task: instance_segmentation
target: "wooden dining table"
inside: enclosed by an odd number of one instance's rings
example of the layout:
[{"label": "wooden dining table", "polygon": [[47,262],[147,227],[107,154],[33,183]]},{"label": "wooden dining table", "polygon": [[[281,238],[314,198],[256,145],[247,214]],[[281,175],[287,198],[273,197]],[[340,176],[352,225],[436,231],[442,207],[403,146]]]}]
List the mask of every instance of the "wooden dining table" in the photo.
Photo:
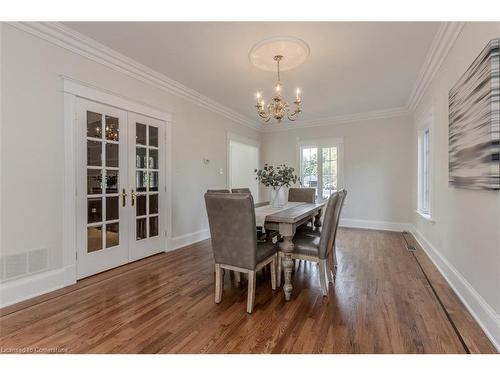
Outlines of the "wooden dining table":
[{"label": "wooden dining table", "polygon": [[[322,209],[326,202],[319,202],[317,203],[301,203],[288,208],[285,206],[283,209],[266,216],[264,227],[267,230],[277,231],[282,236],[283,241],[279,243],[280,250],[283,254],[282,259],[282,263],[284,274],[284,282],[283,289],[286,301],[290,300],[293,288],[291,277],[293,266],[293,261],[290,254],[293,253],[294,245],[292,240],[297,228],[302,225],[314,219],[314,226],[319,227],[322,225],[321,220]],[[266,206],[255,208],[257,215],[260,210],[264,210]]]}]

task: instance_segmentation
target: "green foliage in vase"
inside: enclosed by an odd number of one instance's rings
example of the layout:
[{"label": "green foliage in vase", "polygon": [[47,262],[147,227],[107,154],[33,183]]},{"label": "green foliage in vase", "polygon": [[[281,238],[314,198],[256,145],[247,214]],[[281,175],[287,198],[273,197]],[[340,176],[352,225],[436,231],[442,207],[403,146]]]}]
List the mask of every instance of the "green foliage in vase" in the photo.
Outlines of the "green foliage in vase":
[{"label": "green foliage in vase", "polygon": [[275,167],[271,165],[264,164],[264,168],[259,170],[255,169],[256,179],[266,187],[271,187],[276,188],[285,186],[289,187],[300,180],[294,172],[294,168],[286,166],[285,164],[279,165]]}]

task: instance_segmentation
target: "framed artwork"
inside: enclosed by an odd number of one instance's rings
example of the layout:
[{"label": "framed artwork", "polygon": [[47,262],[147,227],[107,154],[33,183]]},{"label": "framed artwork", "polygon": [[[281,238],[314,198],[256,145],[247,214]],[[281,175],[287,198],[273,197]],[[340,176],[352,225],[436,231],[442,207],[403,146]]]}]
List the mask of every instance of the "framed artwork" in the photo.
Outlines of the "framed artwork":
[{"label": "framed artwork", "polygon": [[499,48],[500,38],[492,39],[449,92],[449,183],[457,188],[500,190],[500,67]]}]

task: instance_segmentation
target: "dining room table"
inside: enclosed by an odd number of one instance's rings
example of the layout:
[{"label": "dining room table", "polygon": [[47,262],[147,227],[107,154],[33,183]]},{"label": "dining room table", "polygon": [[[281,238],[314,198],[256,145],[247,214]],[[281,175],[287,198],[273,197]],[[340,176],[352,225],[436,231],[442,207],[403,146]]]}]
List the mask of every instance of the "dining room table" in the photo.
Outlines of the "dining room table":
[{"label": "dining room table", "polygon": [[[294,263],[291,257],[294,248],[293,237],[298,227],[313,220],[313,225],[320,228],[322,224],[321,219],[322,209],[327,201],[311,203],[301,202],[290,202],[286,203],[281,207],[274,207],[270,205],[258,205],[255,208],[256,226],[264,228],[265,231],[275,231],[279,233],[283,240],[279,244],[279,248],[282,255],[282,266],[284,274],[284,282],[283,289],[286,301],[290,300],[293,288],[291,275]],[[281,280],[279,275],[278,280]]]}]

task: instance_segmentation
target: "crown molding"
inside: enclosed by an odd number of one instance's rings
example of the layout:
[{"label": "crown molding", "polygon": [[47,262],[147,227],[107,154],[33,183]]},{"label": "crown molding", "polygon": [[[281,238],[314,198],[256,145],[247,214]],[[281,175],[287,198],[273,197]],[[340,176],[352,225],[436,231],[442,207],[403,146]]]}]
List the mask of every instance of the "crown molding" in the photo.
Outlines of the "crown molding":
[{"label": "crown molding", "polygon": [[39,37],[51,43],[139,80],[189,101],[240,124],[264,133],[294,129],[317,127],[409,115],[415,110],[438,70],[466,22],[445,22],[441,23],[432,43],[409,98],[406,107],[388,109],[354,114],[293,122],[268,125],[243,115],[176,81],[118,52],[60,23],[54,22],[8,22],[11,26]]},{"label": "crown molding", "polygon": [[290,130],[316,127],[337,125],[357,122],[381,119],[411,115],[411,112],[406,108],[392,108],[388,109],[340,116],[326,117],[324,118],[283,123],[278,123],[280,124],[273,123],[271,128],[269,125],[261,124],[260,130],[265,133]]},{"label": "crown molding", "polygon": [[11,26],[41,38],[51,43],[120,72],[189,101],[238,123],[256,130],[260,128],[258,122],[251,119],[168,77],[98,42],[60,23],[38,22],[8,22]]},{"label": "crown molding", "polygon": [[425,59],[406,106],[408,110],[413,111],[415,110],[440,67],[450,50],[465,24],[465,22],[442,22],[440,25]]}]

